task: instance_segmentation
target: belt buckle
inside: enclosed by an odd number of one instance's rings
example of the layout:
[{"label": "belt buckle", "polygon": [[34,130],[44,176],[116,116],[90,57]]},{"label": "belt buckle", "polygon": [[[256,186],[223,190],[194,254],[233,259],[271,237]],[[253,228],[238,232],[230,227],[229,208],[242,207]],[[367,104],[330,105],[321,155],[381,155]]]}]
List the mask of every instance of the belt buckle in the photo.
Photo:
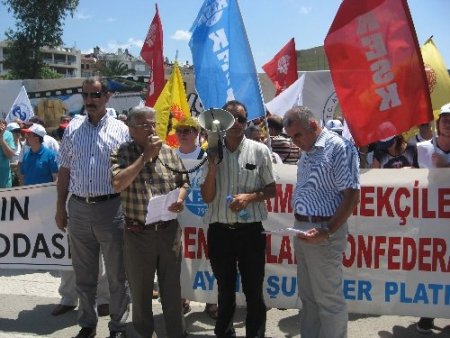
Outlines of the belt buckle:
[{"label": "belt buckle", "polygon": [[92,201],[92,197],[89,197],[89,196],[85,198],[86,203],[90,204],[94,204],[96,203],[93,199]]}]

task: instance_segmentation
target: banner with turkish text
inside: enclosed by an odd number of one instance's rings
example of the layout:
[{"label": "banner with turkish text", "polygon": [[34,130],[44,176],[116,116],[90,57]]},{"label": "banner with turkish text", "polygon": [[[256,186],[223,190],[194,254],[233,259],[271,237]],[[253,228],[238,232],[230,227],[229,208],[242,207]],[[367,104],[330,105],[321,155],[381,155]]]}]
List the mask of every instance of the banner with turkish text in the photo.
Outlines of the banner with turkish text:
[{"label": "banner with turkish text", "polygon": [[275,85],[276,89],[275,96],[279,95],[282,91],[286,89],[297,80],[298,76],[297,71],[297,58],[295,46],[295,41],[293,37],[271,60],[262,66],[262,68]]},{"label": "banner with turkish text", "polygon": [[[361,195],[359,204],[348,221],[349,229],[346,249],[342,258],[344,278],[342,291],[352,313],[383,315],[406,315],[420,317],[450,318],[450,245],[449,225],[450,221],[450,169],[372,169],[361,171]],[[66,234],[57,229],[54,220],[56,200],[56,183],[42,185],[0,189],[0,268],[62,270],[71,268]],[[296,165],[273,165],[279,177],[276,183],[276,196],[267,200],[268,218],[263,224],[265,229],[270,232],[266,237],[266,268],[263,288],[266,306],[276,308],[298,308],[302,306],[298,298],[297,271],[293,235],[276,234],[281,230],[292,226],[294,221],[291,201],[296,182]],[[179,219],[182,230],[182,261],[181,276],[182,296],[193,301],[213,303],[217,302],[217,284],[208,259],[207,240],[207,225],[201,221],[207,207],[202,199],[200,191],[201,172],[194,172],[190,177],[192,186],[185,201],[185,208]],[[238,304],[245,304],[245,299],[238,275],[236,283]],[[194,166],[198,161],[185,162],[187,168]]]},{"label": "banner with turkish text", "polygon": [[324,47],[329,63],[333,81],[344,116],[357,145],[365,145],[407,131],[412,127],[432,120],[431,105],[423,64],[412,20],[406,0],[343,0],[325,40]]}]

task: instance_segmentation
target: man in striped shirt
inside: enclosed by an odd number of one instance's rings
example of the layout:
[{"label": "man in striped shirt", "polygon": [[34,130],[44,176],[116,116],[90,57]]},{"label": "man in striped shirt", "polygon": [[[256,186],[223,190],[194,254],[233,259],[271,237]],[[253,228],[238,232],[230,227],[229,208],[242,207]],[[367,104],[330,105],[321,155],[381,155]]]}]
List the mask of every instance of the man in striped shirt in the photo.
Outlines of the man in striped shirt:
[{"label": "man in striped shirt", "polygon": [[303,305],[300,331],[302,337],[331,337],[342,338],[347,337],[348,312],[342,290],[343,277],[342,268],[342,254],[345,250],[347,239],[347,220],[359,200],[359,166],[358,153],[354,145],[335,133],[321,128],[319,122],[307,107],[295,107],[287,111],[283,119],[284,128],[295,144],[302,149],[303,153],[298,163],[297,182],[293,197],[293,206],[295,214],[295,228],[302,230],[303,234],[298,234],[294,242],[297,265],[298,291]]},{"label": "man in striped shirt", "polygon": [[[67,226],[70,233],[70,241],[73,267],[75,272],[77,290],[79,297],[78,323],[82,327],[76,338],[95,337],[98,318],[96,307],[96,293],[99,270],[99,254],[103,254],[110,292],[110,337],[125,337],[125,326],[129,311],[129,294],[123,262],[123,236],[124,218],[121,207],[119,195],[112,186],[110,171],[110,153],[129,138],[128,128],[125,124],[106,114],[106,104],[110,96],[105,83],[98,78],[88,78],[82,84],[82,95],[87,115],[74,118],[66,129],[60,146],[60,169],[57,184],[57,207],[55,219],[58,228],[65,232]],[[70,218],[67,217],[66,202],[69,192],[71,195],[67,205]]]},{"label": "man in striped shirt", "polygon": [[223,159],[219,164],[215,158],[209,158],[208,170],[201,185],[201,191],[204,202],[209,205],[204,220],[209,226],[207,235],[208,249],[211,266],[218,283],[218,317],[214,331],[217,337],[236,337],[233,325],[233,317],[236,305],[235,296],[235,289],[237,273],[236,264],[238,264],[242,284],[247,303],[246,337],[264,337],[265,332],[266,312],[262,290],[265,262],[265,237],[261,221],[267,218],[267,210],[265,200],[275,196],[275,181],[270,152],[266,145],[247,139],[244,135],[247,119],[247,111],[244,105],[237,101],[228,101],[223,108],[232,114],[235,119],[234,125],[226,132]]}]

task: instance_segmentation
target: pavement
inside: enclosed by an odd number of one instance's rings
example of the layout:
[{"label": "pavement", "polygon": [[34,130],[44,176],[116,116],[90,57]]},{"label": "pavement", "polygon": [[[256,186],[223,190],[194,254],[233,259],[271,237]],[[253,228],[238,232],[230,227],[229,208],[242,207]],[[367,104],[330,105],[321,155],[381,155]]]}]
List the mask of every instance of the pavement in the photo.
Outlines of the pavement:
[{"label": "pavement", "polygon": [[[76,310],[54,318],[50,313],[59,301],[58,289],[59,279],[57,272],[0,269],[0,338],[9,337],[19,338],[42,337],[66,338],[75,336],[79,330]],[[450,337],[450,319],[436,319],[432,334],[425,335],[416,332],[415,327],[416,317],[349,314],[348,338],[369,338],[374,337],[389,338],[393,337],[406,338]],[[284,337],[295,338],[300,337],[299,330],[299,311],[291,309],[286,310],[270,309],[267,313],[267,320],[266,337],[279,338]],[[190,337],[205,338],[214,336],[214,321],[208,317],[204,311],[204,304],[191,301],[192,311],[185,316],[186,326]],[[153,308],[156,331],[158,338],[166,337],[161,306],[158,300],[153,300]],[[245,337],[245,308],[239,308],[235,316],[235,327],[239,337]],[[109,337],[108,324],[109,317],[101,317],[97,329],[97,337]],[[133,331],[131,323],[127,325],[128,337],[134,338],[138,336]]]}]

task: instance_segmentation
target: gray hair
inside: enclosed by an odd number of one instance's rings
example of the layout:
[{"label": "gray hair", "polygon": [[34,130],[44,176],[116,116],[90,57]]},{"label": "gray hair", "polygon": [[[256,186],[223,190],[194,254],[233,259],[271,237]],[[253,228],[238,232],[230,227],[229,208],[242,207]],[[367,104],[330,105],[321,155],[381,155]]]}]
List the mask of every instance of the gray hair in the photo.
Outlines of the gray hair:
[{"label": "gray hair", "polygon": [[259,131],[257,132],[261,132],[261,128],[259,126],[251,125],[250,126],[246,128],[245,132],[245,136],[248,138],[252,138],[251,137],[253,133],[254,132]]},{"label": "gray hair", "polygon": [[312,130],[313,129],[310,124],[310,120],[316,120],[316,119],[310,109],[304,106],[295,106],[286,112],[283,118],[283,125],[285,128],[291,126],[294,122],[299,122],[302,127],[308,130]]},{"label": "gray hair", "polygon": [[155,118],[156,112],[157,111],[153,108],[145,106],[134,106],[130,111],[127,117],[127,124],[131,126],[133,126],[138,118],[143,116],[153,118]]}]

